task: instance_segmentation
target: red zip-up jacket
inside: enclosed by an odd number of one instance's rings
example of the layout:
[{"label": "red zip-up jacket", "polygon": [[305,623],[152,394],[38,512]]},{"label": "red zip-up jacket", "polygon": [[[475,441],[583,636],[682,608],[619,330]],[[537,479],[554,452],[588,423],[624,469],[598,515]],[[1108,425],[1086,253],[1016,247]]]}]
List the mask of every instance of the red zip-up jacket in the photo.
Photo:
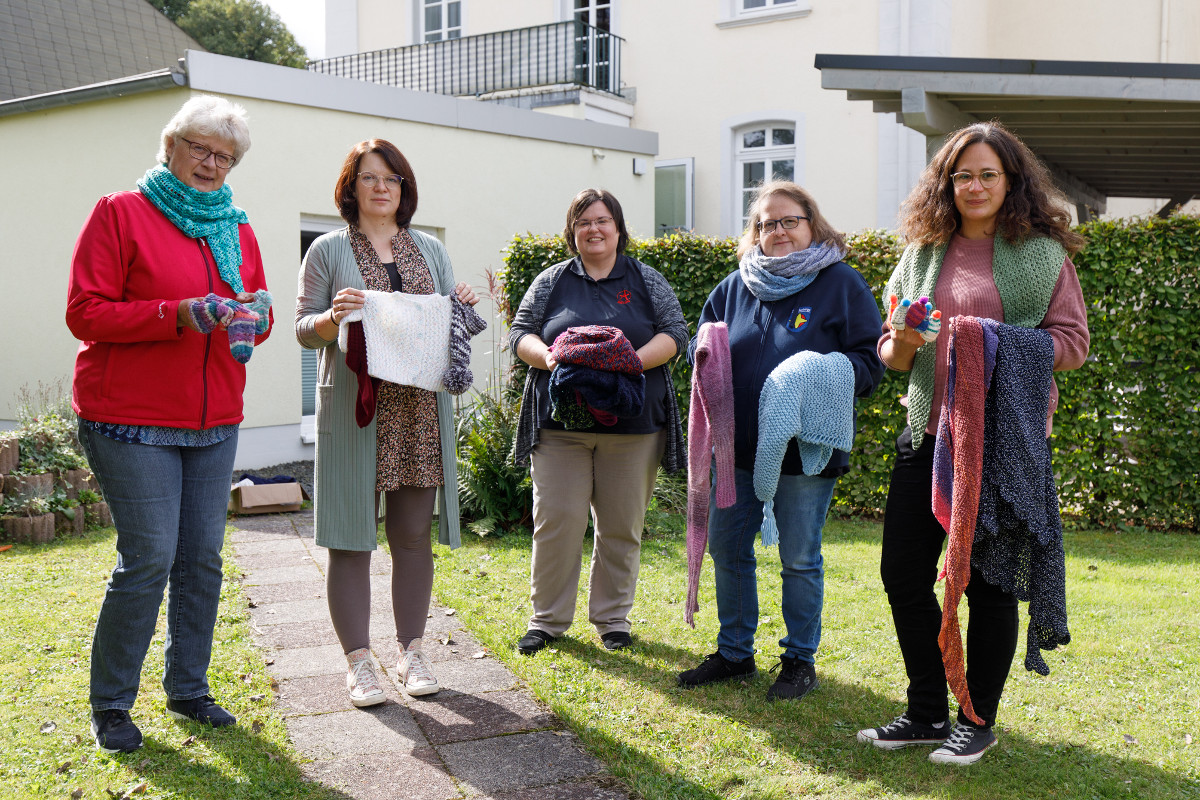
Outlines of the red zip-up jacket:
[{"label": "red zip-up jacket", "polygon": [[[127,190],[102,197],[85,223],[74,250],[68,287],[66,322],[73,335],[81,341],[74,370],[72,406],[78,415],[90,421],[198,429],[241,422],[246,368],[233,359],[223,327],[206,336],[177,325],[178,301],[209,294],[234,297],[234,290],[220,278],[214,257],[205,240],[188,238],[141,193]],[[262,258],[251,226],[239,225],[242,264],[240,270],[245,292],[266,288]],[[269,334],[269,330],[254,341],[260,344]]]}]

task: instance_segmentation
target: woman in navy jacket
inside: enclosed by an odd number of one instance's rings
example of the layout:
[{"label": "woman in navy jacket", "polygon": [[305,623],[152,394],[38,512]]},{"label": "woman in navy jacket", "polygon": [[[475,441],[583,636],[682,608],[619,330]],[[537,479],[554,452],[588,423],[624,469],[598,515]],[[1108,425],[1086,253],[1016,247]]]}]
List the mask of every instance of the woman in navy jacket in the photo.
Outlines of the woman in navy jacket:
[{"label": "woman in navy jacket", "polygon": [[[773,180],[760,188],[751,207],[747,227],[739,246],[739,268],[712,290],[698,323],[723,322],[728,326],[735,411],[736,504],[723,510],[711,501],[708,527],[709,549],[715,565],[717,611],[720,624],[716,650],[697,667],[678,674],[679,685],[689,687],[755,675],[754,636],[758,622],[754,540],[763,519],[764,503],[755,496],[754,473],[759,436],[759,399],[768,375],[789,357],[802,352],[844,354],[852,369],[854,397],[868,397],[886,371],[874,348],[881,322],[879,308],[866,281],[843,260],[847,253],[843,237],[824,220],[810,194],[795,183]],[[824,468],[807,475],[794,437],[788,443],[774,500],[783,580],[782,613],[786,628],[778,678],[767,693],[768,700],[800,698],[817,686],[813,657],[819,644],[823,598],[823,564],[820,549],[822,528],[838,477],[848,471],[848,453],[835,449]]]}]

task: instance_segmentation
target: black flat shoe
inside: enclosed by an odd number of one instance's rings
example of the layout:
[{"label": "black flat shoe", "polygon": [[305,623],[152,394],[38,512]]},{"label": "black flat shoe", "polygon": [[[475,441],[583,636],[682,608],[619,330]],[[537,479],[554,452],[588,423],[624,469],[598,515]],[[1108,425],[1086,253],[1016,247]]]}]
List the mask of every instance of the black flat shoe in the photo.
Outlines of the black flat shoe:
[{"label": "black flat shoe", "polygon": [[556,638],[538,629],[531,629],[517,642],[517,647],[520,652],[525,655],[532,655],[544,648],[551,642],[555,641]]},{"label": "black flat shoe", "polygon": [[606,650],[613,651],[620,650],[631,646],[633,642],[631,633],[622,631],[611,631],[601,636],[602,643]]}]

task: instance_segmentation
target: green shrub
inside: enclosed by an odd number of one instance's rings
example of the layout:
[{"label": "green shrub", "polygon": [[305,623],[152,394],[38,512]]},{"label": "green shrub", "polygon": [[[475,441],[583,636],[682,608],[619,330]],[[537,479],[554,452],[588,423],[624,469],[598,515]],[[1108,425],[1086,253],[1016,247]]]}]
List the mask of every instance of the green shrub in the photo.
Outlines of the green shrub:
[{"label": "green shrub", "polygon": [[528,470],[514,466],[511,457],[516,430],[519,400],[511,391],[497,390],[493,393],[477,394],[473,405],[460,412],[457,424],[458,484],[461,511],[468,529],[479,535],[527,530],[532,514],[532,485]]},{"label": "green shrub", "polygon": [[87,463],[81,451],[77,437],[75,416],[65,417],[54,412],[28,419],[15,431],[19,444],[19,463],[16,472],[20,474],[36,474],[44,472],[59,474],[68,470],[87,468]]}]

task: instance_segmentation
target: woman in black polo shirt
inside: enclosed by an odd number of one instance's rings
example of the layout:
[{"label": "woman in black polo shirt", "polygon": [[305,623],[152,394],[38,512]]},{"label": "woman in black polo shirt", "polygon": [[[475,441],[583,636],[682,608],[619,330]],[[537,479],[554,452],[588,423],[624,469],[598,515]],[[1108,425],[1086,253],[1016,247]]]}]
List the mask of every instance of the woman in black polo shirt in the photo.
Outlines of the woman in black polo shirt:
[{"label": "woman in black polo shirt", "polygon": [[[623,254],[629,238],[620,204],[607,190],[587,189],[577,195],[568,208],[564,237],[575,257],[544,270],[529,286],[511,325],[510,347],[530,367],[523,396],[515,450],[518,465],[529,459],[534,492],[531,591],[533,609],[528,631],[517,644],[522,654],[533,654],[564,633],[573,621],[589,509],[594,519],[595,537],[589,588],[589,618],[609,651],[631,645],[629,613],[633,603],[639,564],[641,535],[659,464],[672,473],[685,463],[682,427],[667,362],[683,351],[689,341],[686,323],[674,292],[659,272]],[[572,382],[580,367],[599,370],[603,379]]]}]

